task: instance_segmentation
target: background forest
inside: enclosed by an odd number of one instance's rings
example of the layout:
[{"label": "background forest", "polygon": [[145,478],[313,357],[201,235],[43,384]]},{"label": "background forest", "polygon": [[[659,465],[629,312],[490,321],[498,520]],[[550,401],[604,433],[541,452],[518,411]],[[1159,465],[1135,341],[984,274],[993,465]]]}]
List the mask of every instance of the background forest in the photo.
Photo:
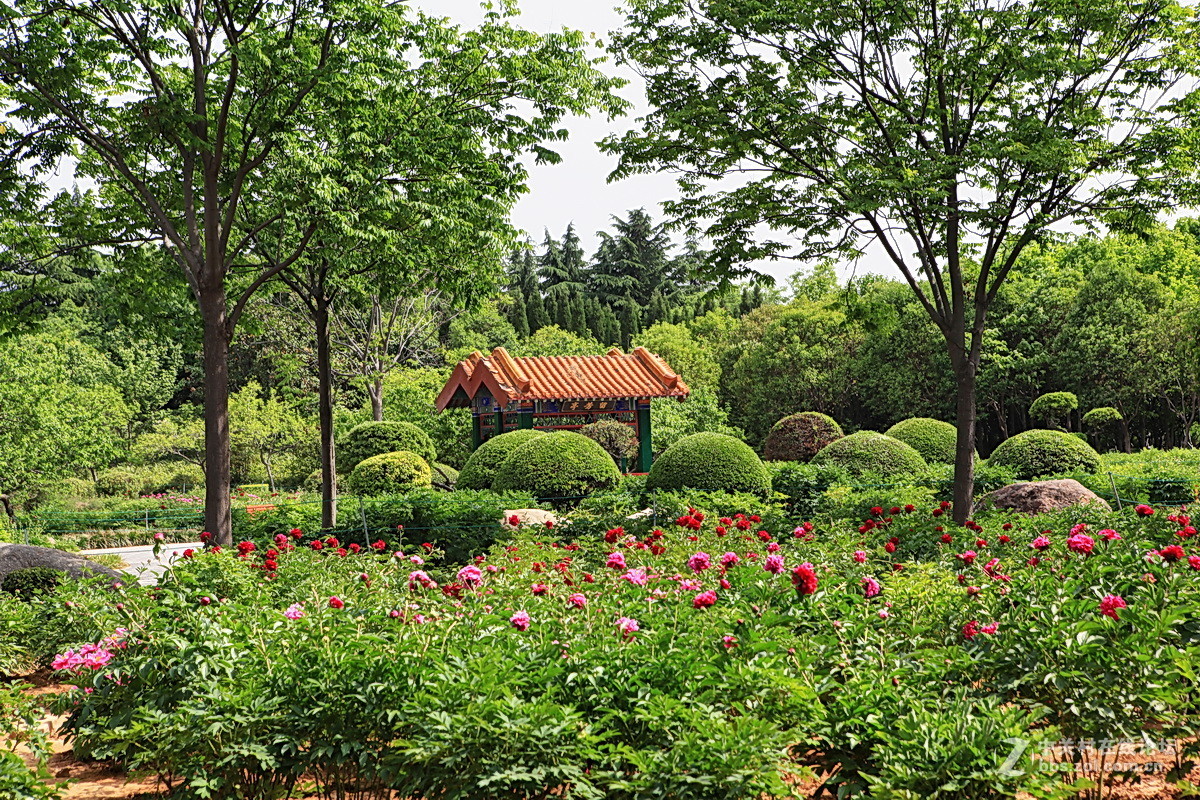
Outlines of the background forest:
[{"label": "background forest", "polygon": [[[370,418],[415,422],[432,434],[442,462],[459,468],[469,453],[469,419],[463,410],[436,415],[432,404],[452,365],[472,351],[504,346],[516,355],[583,355],[642,345],[666,358],[693,389],[687,402],[654,401],[654,448],[659,452],[683,435],[705,430],[733,433],[758,448],[772,423],[792,410],[818,410],[838,419],[846,430],[882,430],[908,416],[953,420],[954,388],[943,341],[906,284],[871,273],[840,281],[832,264],[801,267],[784,286],[705,284],[694,279],[708,255],[695,241],[679,241],[640,208],[616,217],[593,254],[585,253],[573,228],[523,245],[492,270],[492,290],[459,295],[374,292],[370,274],[337,297],[331,327],[338,432]],[[53,280],[29,280],[21,295],[36,316],[13,307],[0,351],[0,480],[16,509],[82,489],[77,481],[96,481],[101,494],[135,494],[201,484],[204,460],[200,350],[186,286],[169,271],[119,269],[94,252],[87,259],[57,262]],[[979,385],[981,455],[1017,431],[1050,425],[1084,433],[1101,449],[1192,447],[1200,409],[1200,221],[1184,220],[1143,237],[1075,237],[1027,252],[1000,294],[989,322]],[[235,482],[277,489],[316,488],[319,463],[312,328],[305,305],[281,281],[253,299],[231,350],[231,425]],[[1030,418],[1032,401],[1051,391],[1070,391],[1079,397],[1079,409],[1058,419]]]}]

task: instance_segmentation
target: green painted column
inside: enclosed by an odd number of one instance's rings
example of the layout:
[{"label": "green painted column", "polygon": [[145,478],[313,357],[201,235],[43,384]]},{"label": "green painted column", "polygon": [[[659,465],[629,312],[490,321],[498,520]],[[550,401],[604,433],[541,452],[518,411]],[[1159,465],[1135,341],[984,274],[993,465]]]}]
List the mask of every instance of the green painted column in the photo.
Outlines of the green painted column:
[{"label": "green painted column", "polygon": [[495,415],[496,418],[495,423],[495,435],[500,435],[504,433],[505,418],[504,411],[497,411]]},{"label": "green painted column", "polygon": [[477,413],[472,413],[472,451],[476,450],[482,442],[481,416]]},{"label": "green painted column", "polygon": [[533,415],[532,410],[523,410],[518,413],[518,429],[533,429]]},{"label": "green painted column", "polygon": [[639,468],[640,473],[649,471],[652,461],[651,426],[650,409],[646,408],[637,410],[637,423],[640,449]]}]

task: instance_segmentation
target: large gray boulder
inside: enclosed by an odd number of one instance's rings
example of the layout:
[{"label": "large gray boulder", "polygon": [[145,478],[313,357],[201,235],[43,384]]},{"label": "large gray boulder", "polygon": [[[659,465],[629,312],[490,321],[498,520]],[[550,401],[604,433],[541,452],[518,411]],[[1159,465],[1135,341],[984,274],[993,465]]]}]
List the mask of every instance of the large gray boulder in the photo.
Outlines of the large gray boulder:
[{"label": "large gray boulder", "polygon": [[1002,510],[1009,509],[1027,514],[1037,514],[1066,508],[1077,505],[1096,505],[1106,510],[1110,509],[1108,503],[1086,487],[1071,478],[1058,480],[1036,481],[1009,485],[996,490],[981,498],[979,505],[985,508],[991,507]]},{"label": "large gray boulder", "polygon": [[126,581],[129,577],[75,554],[55,549],[28,545],[0,543],[0,584],[8,574],[18,570],[35,567],[45,567],[65,572],[72,578],[89,577],[102,577],[116,581]]}]

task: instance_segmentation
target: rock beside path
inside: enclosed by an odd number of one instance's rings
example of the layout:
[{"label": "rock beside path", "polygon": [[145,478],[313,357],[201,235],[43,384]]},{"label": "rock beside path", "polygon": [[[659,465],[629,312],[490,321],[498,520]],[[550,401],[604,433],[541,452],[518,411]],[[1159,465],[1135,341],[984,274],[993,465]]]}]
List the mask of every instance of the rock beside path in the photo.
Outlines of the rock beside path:
[{"label": "rock beside path", "polygon": [[1072,479],[1058,479],[1014,484],[1000,488],[984,496],[978,505],[985,508],[1009,509],[1026,514],[1037,514],[1066,508],[1077,505],[1097,505],[1106,510],[1110,509],[1107,502],[1079,482]]},{"label": "rock beside path", "polygon": [[91,576],[123,581],[128,580],[127,576],[75,554],[56,549],[29,545],[0,543],[0,583],[9,574],[18,570],[36,567],[44,567],[64,572],[72,578]]},{"label": "rock beside path", "polygon": [[527,525],[540,526],[544,527],[548,521],[553,525],[557,525],[559,521],[557,515],[550,511],[539,509],[517,509],[504,511],[504,518],[503,525],[510,530]]}]

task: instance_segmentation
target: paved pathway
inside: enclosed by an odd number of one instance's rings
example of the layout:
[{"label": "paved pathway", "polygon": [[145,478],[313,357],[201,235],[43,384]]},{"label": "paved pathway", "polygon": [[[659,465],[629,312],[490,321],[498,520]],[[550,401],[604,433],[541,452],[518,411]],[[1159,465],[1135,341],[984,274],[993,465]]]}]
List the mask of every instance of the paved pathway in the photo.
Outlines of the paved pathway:
[{"label": "paved pathway", "polygon": [[124,571],[137,576],[140,583],[146,585],[153,584],[168,565],[181,555],[188,548],[200,549],[203,545],[198,542],[167,544],[163,546],[159,558],[155,558],[151,545],[86,550],[80,551],[80,555],[86,556],[97,555],[118,555],[126,564]]}]

